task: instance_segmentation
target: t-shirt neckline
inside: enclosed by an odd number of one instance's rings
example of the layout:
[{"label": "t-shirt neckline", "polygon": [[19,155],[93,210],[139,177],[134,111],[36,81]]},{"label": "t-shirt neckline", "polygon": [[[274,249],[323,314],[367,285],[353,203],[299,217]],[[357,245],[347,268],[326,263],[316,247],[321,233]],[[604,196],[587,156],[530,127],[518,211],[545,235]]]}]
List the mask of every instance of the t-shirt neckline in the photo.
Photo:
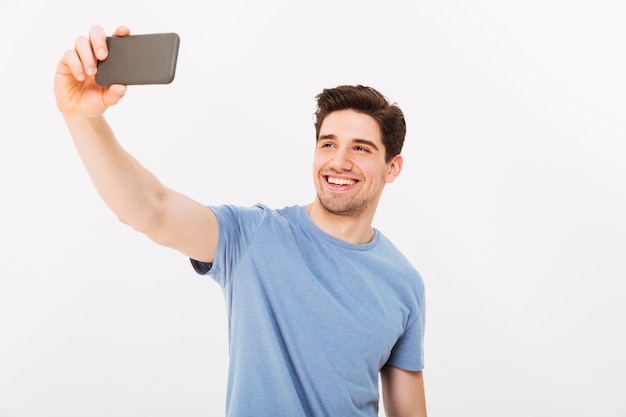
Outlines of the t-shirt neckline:
[{"label": "t-shirt neckline", "polygon": [[347,249],[363,251],[369,250],[376,246],[380,238],[380,234],[378,230],[374,228],[374,236],[370,242],[363,244],[357,244],[344,241],[329,234],[320,228],[312,221],[306,208],[306,206],[298,206],[298,215],[304,219],[302,222],[303,227],[312,233],[333,244]]}]

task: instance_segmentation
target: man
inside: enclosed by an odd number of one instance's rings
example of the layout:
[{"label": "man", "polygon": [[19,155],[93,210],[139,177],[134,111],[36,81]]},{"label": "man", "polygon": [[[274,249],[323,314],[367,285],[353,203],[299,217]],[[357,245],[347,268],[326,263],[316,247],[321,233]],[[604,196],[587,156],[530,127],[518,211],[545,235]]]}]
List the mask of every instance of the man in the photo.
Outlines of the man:
[{"label": "man", "polygon": [[[314,160],[314,179],[317,195],[311,204],[274,210],[259,204],[253,207],[217,206],[207,207],[164,186],[120,146],[102,114],[124,96],[126,86],[101,87],[95,84],[96,63],[108,56],[103,28],[95,26],[87,37],[79,37],[58,63],[54,84],[57,106],[64,117],[76,147],[99,194],[120,219],[160,244],[175,248],[190,258],[196,272],[209,275],[223,288],[229,319],[230,360],[227,406],[228,416],[374,416],[378,414],[378,375],[381,379],[386,416],[426,416],[422,369],[423,365],[424,296],[422,279],[405,258],[371,223],[383,188],[400,174],[403,162],[400,154],[406,130],[403,112],[371,87],[345,86],[324,90],[319,96],[316,117],[317,144]],[[129,29],[121,27],[113,33],[117,36],[128,36]]]}]

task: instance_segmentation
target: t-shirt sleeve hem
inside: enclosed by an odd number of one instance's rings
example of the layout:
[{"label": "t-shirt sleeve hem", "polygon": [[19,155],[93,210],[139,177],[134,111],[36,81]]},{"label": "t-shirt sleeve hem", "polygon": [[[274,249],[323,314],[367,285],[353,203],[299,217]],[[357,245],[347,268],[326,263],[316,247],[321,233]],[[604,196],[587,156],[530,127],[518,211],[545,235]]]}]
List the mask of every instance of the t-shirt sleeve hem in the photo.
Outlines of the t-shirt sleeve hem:
[{"label": "t-shirt sleeve hem", "polygon": [[424,364],[423,360],[417,361],[414,358],[413,360],[400,358],[401,357],[393,357],[388,360],[386,364],[409,371],[420,371],[424,369]]}]

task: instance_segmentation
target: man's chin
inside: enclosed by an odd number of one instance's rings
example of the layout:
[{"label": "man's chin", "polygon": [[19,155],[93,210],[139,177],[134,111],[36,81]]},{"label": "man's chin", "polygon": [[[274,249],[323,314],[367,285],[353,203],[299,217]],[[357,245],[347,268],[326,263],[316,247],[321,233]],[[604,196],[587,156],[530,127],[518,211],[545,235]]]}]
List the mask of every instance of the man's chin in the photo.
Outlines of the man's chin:
[{"label": "man's chin", "polygon": [[318,200],[322,208],[328,213],[336,216],[345,217],[360,217],[364,215],[366,211],[367,205],[362,203],[360,204],[356,202],[352,201],[348,202],[338,199],[325,198],[321,198],[320,199],[318,195]]}]

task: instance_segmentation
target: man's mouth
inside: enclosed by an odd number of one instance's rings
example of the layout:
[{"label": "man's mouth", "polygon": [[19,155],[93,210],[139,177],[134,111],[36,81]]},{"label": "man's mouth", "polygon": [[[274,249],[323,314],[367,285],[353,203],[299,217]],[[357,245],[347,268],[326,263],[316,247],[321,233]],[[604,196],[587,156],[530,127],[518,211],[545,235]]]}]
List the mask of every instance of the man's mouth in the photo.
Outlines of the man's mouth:
[{"label": "man's mouth", "polygon": [[353,179],[343,178],[339,178],[330,176],[326,176],[326,179],[329,184],[340,186],[350,186],[356,184],[357,181]]}]

